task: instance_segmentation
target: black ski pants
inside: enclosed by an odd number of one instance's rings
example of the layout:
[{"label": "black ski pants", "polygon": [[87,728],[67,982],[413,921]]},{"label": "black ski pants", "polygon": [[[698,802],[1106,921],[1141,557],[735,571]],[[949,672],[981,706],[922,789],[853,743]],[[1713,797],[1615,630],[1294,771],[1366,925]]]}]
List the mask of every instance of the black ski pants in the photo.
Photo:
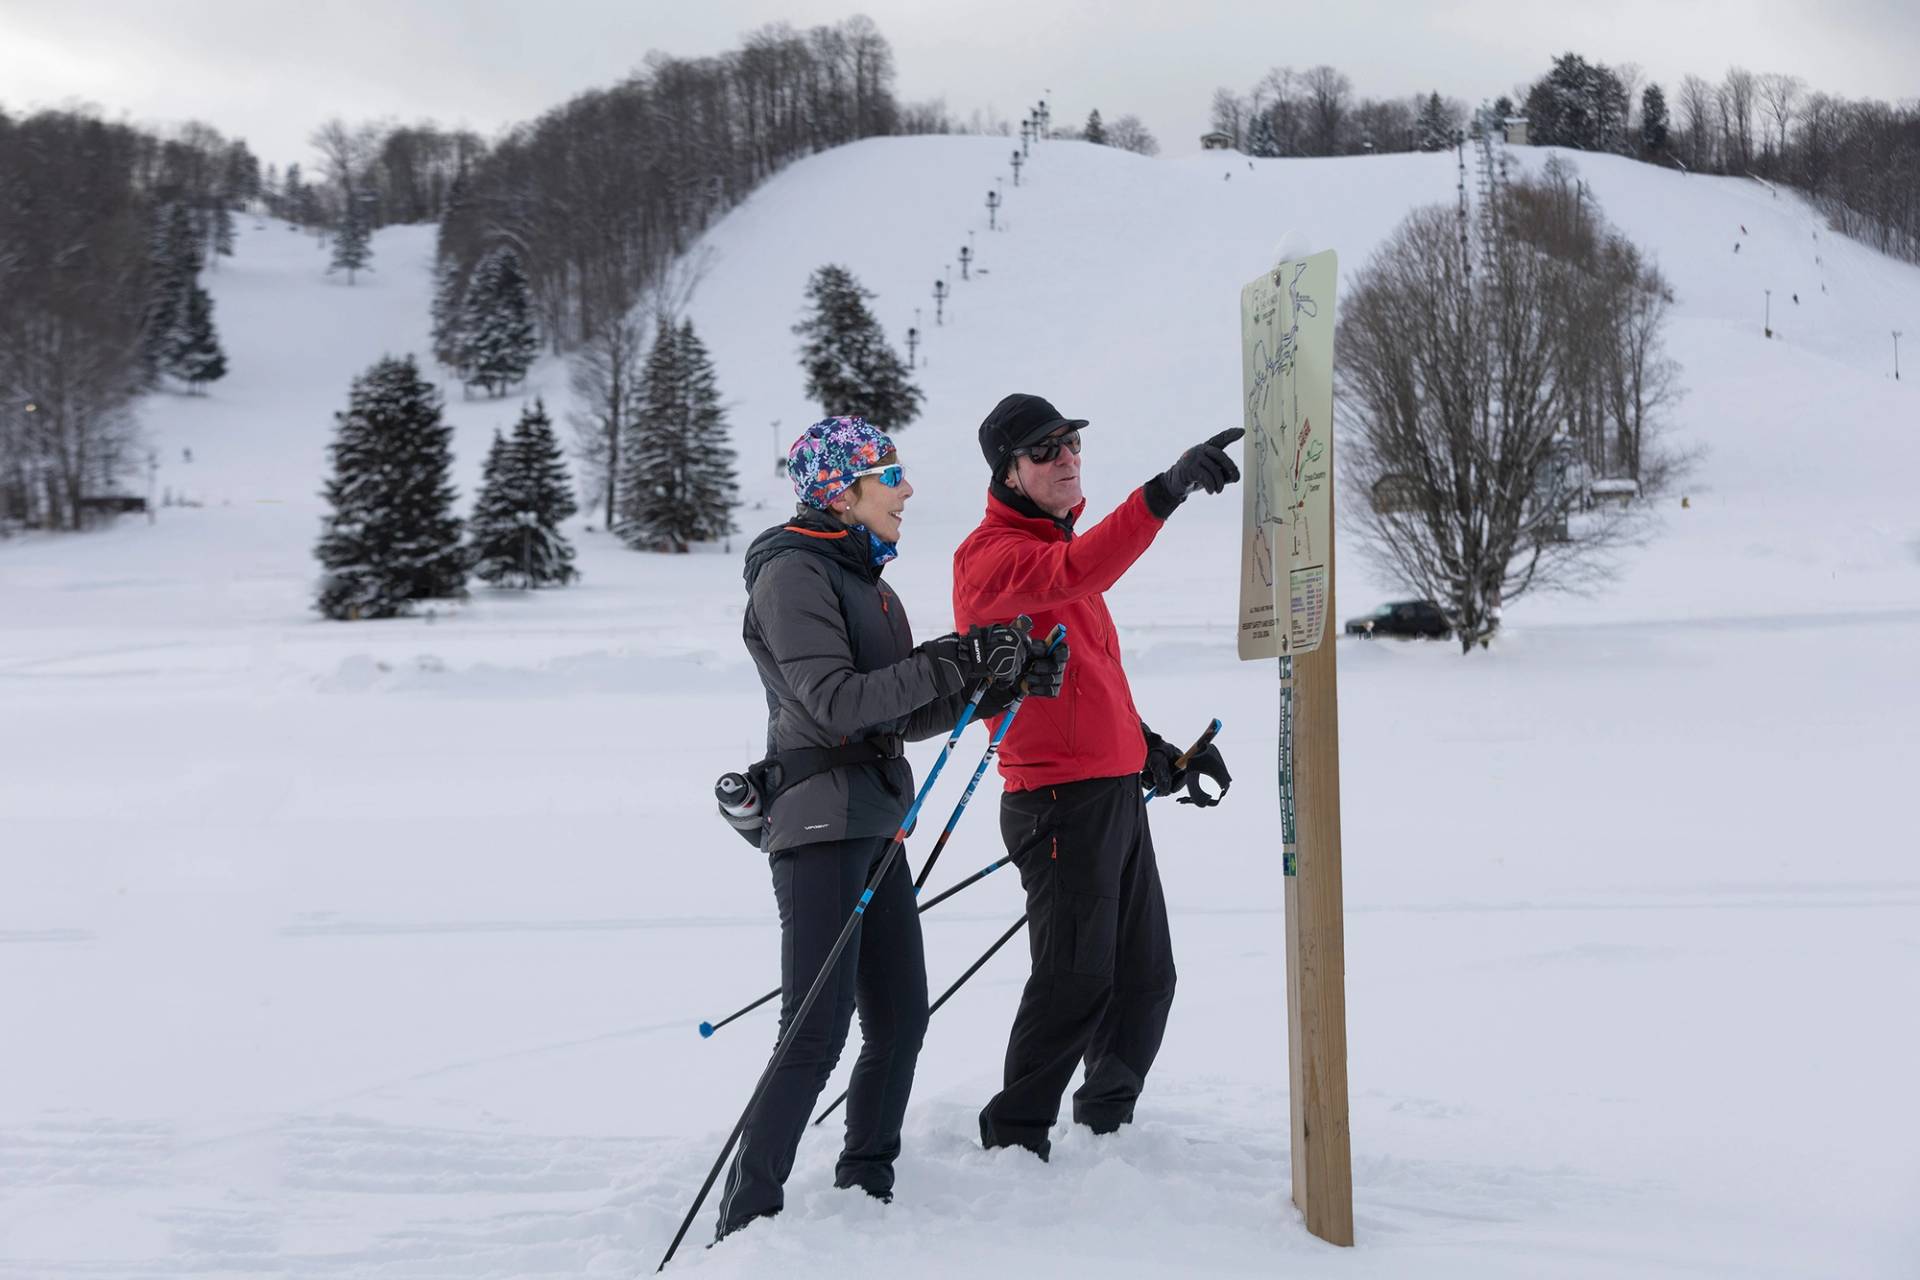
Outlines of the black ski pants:
[{"label": "black ski pants", "polygon": [[[781,1209],[798,1144],[845,1043],[856,1007],[860,1015],[862,1047],[852,1074],[843,1149],[836,1168],[836,1186],[859,1186],[876,1195],[891,1194],[903,1120],[928,1019],[928,997],[922,936],[905,852],[895,858],[743,1133],[720,1200],[719,1236]],[[771,855],[771,871],[782,931],[782,998],[779,1034],[783,1036],[890,843],[890,838],[867,838],[799,847]]]},{"label": "black ski pants", "polygon": [[1046,1156],[1063,1092],[1083,1060],[1086,1078],[1074,1095],[1073,1118],[1104,1134],[1129,1121],[1161,1042],[1176,983],[1167,912],[1137,774],[1005,793],[1001,810],[1002,838],[1021,876],[1027,899],[1032,969],[1016,1014],[1005,1061],[1003,1088],[980,1113],[982,1141],[988,1147],[1018,1145]]}]

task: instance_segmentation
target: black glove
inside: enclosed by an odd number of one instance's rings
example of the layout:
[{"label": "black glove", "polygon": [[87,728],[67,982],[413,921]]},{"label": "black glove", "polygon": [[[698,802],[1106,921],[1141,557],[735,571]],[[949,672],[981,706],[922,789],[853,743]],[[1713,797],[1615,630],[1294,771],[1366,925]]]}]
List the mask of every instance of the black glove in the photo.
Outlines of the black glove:
[{"label": "black glove", "polygon": [[[1218,803],[1230,787],[1232,779],[1216,744],[1210,742],[1204,749],[1191,757],[1184,772],[1184,783],[1188,794],[1179,798],[1177,803],[1192,804],[1198,807],[1209,807]],[[1201,777],[1211,778],[1219,787],[1218,794],[1210,794],[1200,784]]]},{"label": "black glove", "polygon": [[1141,786],[1151,789],[1156,795],[1168,795],[1186,783],[1186,770],[1175,765],[1180,751],[1153,732],[1143,723],[1141,727],[1147,743],[1146,763],[1140,774]]},{"label": "black glove", "polygon": [[1244,428],[1233,428],[1217,434],[1207,441],[1188,449],[1167,471],[1147,482],[1145,488],[1148,505],[1156,517],[1165,520],[1194,488],[1204,488],[1209,494],[1219,494],[1229,484],[1240,481],[1240,470],[1224,449],[1245,435]]},{"label": "black glove", "polygon": [[1029,640],[1030,658],[1021,681],[1028,696],[1040,698],[1056,698],[1061,691],[1070,654],[1069,645],[1063,639],[1049,651],[1043,638]]},{"label": "black glove", "polygon": [[944,682],[949,691],[958,689],[971,690],[984,681],[1010,688],[1016,683],[1025,666],[1029,655],[1024,629],[1004,623],[970,629],[964,635],[951,634],[925,643],[917,648],[935,659],[936,672],[945,676]]}]

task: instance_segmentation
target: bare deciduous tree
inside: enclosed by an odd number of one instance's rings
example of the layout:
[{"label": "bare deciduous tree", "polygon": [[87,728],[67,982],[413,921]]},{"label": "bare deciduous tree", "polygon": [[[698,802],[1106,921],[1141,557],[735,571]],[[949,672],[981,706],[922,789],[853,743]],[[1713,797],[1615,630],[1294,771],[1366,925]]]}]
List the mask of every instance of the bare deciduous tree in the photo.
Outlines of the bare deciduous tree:
[{"label": "bare deciduous tree", "polygon": [[643,293],[627,293],[622,306],[617,283],[603,283],[604,318],[576,348],[571,357],[570,380],[576,406],[570,413],[585,502],[603,507],[608,530],[616,524],[618,478],[621,474],[620,443],[632,422],[650,336],[662,327],[675,328],[712,264],[711,250],[678,261]]},{"label": "bare deciduous tree", "polygon": [[1347,426],[1344,468],[1362,496],[1347,509],[1364,551],[1407,587],[1449,608],[1464,653],[1496,632],[1503,607],[1532,590],[1589,588],[1610,574],[1609,552],[1641,534],[1638,509],[1578,510],[1583,469],[1570,418],[1577,404],[1591,400],[1648,482],[1669,465],[1656,440],[1660,409],[1672,395],[1672,371],[1658,347],[1664,294],[1640,304],[1622,293],[1659,287],[1632,247],[1602,224],[1587,197],[1563,174],[1532,193],[1519,184],[1502,192],[1493,231],[1474,243],[1465,209],[1427,208],[1412,214],[1356,278],[1340,316],[1338,371]]},{"label": "bare deciduous tree", "polygon": [[1761,102],[1774,127],[1774,150],[1776,154],[1783,153],[1787,146],[1788,129],[1804,92],[1804,83],[1799,77],[1781,73],[1764,73],[1757,78],[1757,91]]},{"label": "bare deciduous tree", "polygon": [[1351,82],[1347,76],[1330,66],[1319,65],[1306,72],[1301,79],[1306,101],[1309,145],[1313,155],[1332,155],[1341,152],[1352,89]]}]

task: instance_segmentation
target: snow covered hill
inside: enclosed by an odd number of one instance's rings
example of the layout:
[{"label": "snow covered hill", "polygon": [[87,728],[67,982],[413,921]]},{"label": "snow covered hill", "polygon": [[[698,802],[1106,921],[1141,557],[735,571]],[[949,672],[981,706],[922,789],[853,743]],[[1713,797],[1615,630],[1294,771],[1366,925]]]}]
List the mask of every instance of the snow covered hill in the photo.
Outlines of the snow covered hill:
[{"label": "snow covered hill", "polygon": [[[1903,797],[1920,709],[1920,388],[1890,380],[1891,329],[1920,332],[1920,272],[1828,234],[1795,196],[1601,157],[1571,156],[1609,217],[1655,255],[1678,294],[1669,343],[1688,391],[1674,430],[1702,462],[1606,594],[1520,602],[1494,650],[1464,660],[1444,646],[1341,646],[1357,1250],[1335,1252],[1306,1235],[1289,1205],[1272,671],[1233,660],[1238,501],[1192,500],[1111,598],[1144,714],[1175,739],[1218,713],[1238,787],[1220,810],[1154,813],[1182,977],[1167,1046],[1134,1130],[1104,1140],[1062,1130],[1052,1165],[976,1149],[972,1114],[993,1087],[1023,963],[1003,954],[936,1018],[922,1062],[896,1203],[884,1208],[830,1190],[834,1134],[808,1136],[783,1217],[674,1265],[704,1275],[1557,1275],[1912,1275],[1920,1257],[1914,993],[1920,990],[1920,878]],[[267,223],[208,279],[233,372],[207,396],[149,399],[157,488],[201,502],[90,534],[0,543],[0,943],[15,962],[0,971],[0,1276],[632,1274],[653,1266],[763,1063],[773,1026],[764,1010],[702,1042],[692,1029],[770,986],[778,944],[764,864],[710,817],[711,778],[758,755],[763,703],[739,645],[738,555],[636,556],[578,521],[584,583],[558,592],[493,592],[409,621],[328,625],[309,611],[324,451],[351,377],[386,352],[426,352],[432,228],[389,228],[355,287],[329,278],[312,238]],[[874,139],[793,165],[712,230],[713,266],[692,307],[731,403],[750,533],[786,511],[772,457],[809,420],[791,334],[808,271],[831,260],[854,269],[898,343],[919,309],[927,414],[900,435],[917,486],[894,579],[924,635],[948,627],[948,556],[983,501],[975,424],[1006,391],[1038,391],[1085,418],[1091,506],[1101,512],[1194,440],[1238,421],[1237,292],[1291,230],[1355,271],[1412,205],[1453,199],[1452,156],[1254,162],[1218,153],[1163,162],[1066,142],[1040,147],[989,232],[984,195],[1008,171],[1001,139]],[[1017,885],[997,876],[927,918],[931,980],[942,987],[1020,912]],[[548,359],[515,397],[470,400],[448,385],[465,503],[490,436],[536,394],[565,420],[565,366]],[[942,863],[954,878],[999,856],[988,787]],[[1341,617],[1391,594],[1351,553],[1342,562]],[[930,288],[944,274],[955,290],[938,327]],[[972,232],[976,278],[948,268]]]}]

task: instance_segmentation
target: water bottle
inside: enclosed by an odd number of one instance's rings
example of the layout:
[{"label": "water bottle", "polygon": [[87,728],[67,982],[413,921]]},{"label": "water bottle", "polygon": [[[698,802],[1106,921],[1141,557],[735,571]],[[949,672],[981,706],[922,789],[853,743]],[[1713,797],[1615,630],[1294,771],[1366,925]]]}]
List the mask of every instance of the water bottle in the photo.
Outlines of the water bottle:
[{"label": "water bottle", "polygon": [[714,788],[720,814],[746,841],[758,848],[765,819],[759,793],[749,778],[740,772],[729,772],[719,777]]}]

